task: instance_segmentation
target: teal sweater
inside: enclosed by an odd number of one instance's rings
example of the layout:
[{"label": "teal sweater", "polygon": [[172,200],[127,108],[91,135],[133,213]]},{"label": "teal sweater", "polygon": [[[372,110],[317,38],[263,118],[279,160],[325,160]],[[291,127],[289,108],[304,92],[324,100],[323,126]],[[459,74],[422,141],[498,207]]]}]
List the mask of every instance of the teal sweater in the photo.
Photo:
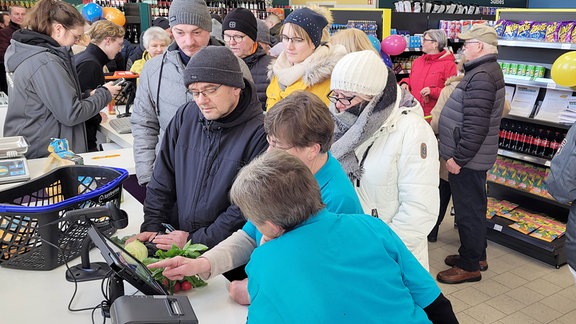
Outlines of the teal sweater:
[{"label": "teal sweater", "polygon": [[441,293],[434,280],[409,251],[395,233],[381,220],[365,215],[353,215],[335,214],[324,209],[294,229],[262,245],[254,251],[246,268],[249,277],[248,288],[251,300],[246,323],[430,323],[423,308],[429,306]]}]

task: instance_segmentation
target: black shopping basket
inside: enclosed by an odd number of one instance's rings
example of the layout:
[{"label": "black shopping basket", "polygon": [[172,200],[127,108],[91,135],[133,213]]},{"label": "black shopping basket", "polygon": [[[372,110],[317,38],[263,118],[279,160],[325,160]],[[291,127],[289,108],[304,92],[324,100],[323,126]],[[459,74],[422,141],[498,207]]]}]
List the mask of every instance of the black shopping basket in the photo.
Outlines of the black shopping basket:
[{"label": "black shopping basket", "polygon": [[[4,267],[31,270],[50,270],[80,255],[83,242],[87,235],[88,225],[83,221],[72,221],[61,218],[66,211],[103,205],[110,201],[120,204],[122,183],[128,176],[128,171],[118,168],[74,165],[58,168],[45,175],[12,188],[0,192],[0,264]],[[92,222],[106,234],[111,235],[115,230],[110,223],[107,216]],[[50,244],[57,245],[58,249]]]}]

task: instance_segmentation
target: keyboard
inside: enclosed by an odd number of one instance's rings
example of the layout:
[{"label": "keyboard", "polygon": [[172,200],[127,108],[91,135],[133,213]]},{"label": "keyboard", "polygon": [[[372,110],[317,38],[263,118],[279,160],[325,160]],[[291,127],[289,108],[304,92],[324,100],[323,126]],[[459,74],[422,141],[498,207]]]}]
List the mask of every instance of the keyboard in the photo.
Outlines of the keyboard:
[{"label": "keyboard", "polygon": [[122,134],[126,134],[131,133],[131,127],[130,118],[128,117],[123,117],[125,118],[120,118],[110,119],[109,123],[110,125],[117,133]]}]

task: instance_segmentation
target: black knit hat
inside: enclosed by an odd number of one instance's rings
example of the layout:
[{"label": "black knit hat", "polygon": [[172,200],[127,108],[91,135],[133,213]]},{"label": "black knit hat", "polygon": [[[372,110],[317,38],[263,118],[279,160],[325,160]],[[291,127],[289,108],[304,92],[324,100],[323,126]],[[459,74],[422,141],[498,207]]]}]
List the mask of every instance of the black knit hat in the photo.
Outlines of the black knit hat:
[{"label": "black knit hat", "polygon": [[245,34],[249,37],[254,41],[258,40],[257,39],[257,21],[254,15],[250,10],[243,8],[236,8],[226,15],[223,21],[222,30],[223,32],[227,30],[234,30],[239,31]]},{"label": "black knit hat", "polygon": [[185,69],[183,75],[185,86],[188,87],[191,83],[202,82],[226,85],[243,89],[245,86],[243,76],[237,57],[233,54],[231,50],[224,46],[207,46],[198,51],[190,60]]}]

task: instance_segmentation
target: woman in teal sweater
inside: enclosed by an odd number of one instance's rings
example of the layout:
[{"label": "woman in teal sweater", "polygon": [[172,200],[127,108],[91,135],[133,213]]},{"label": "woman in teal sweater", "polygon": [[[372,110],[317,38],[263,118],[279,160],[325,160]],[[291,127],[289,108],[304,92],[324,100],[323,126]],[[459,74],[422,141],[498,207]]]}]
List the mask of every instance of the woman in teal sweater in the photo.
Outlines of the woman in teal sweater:
[{"label": "woman in teal sweater", "polygon": [[275,149],[255,159],[240,171],[230,191],[231,200],[242,210],[244,214],[269,240],[254,251],[246,268],[249,279],[248,289],[251,297],[251,304],[248,310],[248,323],[457,323],[450,303],[442,294],[434,280],[409,251],[396,234],[382,220],[366,215],[337,214],[327,210],[321,198],[320,189],[311,172],[299,159]]}]

